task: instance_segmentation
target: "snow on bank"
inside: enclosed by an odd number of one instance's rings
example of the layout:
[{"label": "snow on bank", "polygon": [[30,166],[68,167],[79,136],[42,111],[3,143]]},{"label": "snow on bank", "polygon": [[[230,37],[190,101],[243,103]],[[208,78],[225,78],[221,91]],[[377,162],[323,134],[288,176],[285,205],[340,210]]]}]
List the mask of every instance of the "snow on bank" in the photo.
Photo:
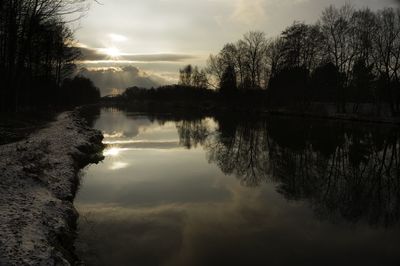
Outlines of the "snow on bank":
[{"label": "snow on bank", "polygon": [[77,214],[72,203],[79,181],[78,176],[79,169],[88,164],[98,162],[102,157],[98,154],[102,149],[102,137],[101,133],[86,126],[79,118],[75,112],[66,112],[59,115],[56,121],[52,123],[46,128],[32,135],[28,139],[15,143],[0,146],[0,265],[69,265],[74,262],[73,243]]}]

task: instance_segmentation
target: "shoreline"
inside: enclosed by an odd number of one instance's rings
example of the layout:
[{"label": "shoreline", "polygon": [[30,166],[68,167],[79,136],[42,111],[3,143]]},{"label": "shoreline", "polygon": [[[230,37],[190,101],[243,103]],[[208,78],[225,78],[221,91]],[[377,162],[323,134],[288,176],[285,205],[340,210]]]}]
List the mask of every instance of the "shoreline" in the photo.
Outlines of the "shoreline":
[{"label": "shoreline", "polygon": [[369,117],[361,116],[350,114],[335,114],[331,115],[311,113],[298,113],[287,111],[272,111],[272,110],[265,113],[275,116],[294,117],[298,117],[306,119],[315,119],[331,121],[353,122],[357,123],[372,124],[399,125],[400,125],[400,118],[396,117],[392,118],[390,117],[386,118],[380,117]]},{"label": "shoreline", "polygon": [[101,103],[97,105],[101,108],[117,108],[146,113],[182,113],[182,110],[188,114],[211,115],[225,114],[229,113],[233,115],[238,114],[242,115],[271,116],[294,117],[298,117],[304,119],[318,119],[330,121],[336,121],[379,124],[396,125],[400,125],[400,116],[385,116],[367,115],[351,113],[339,113],[325,110],[313,111],[302,111],[290,110],[290,108],[270,109],[266,108],[262,108],[255,106],[251,108],[241,106],[235,107],[230,106],[200,105],[188,105],[184,103],[166,103],[154,101],[146,101],[148,102],[125,103],[111,102]]},{"label": "shoreline", "polygon": [[100,132],[87,126],[76,110],[71,112],[64,112],[58,115],[56,120],[52,122],[45,128],[38,131],[21,141],[0,146],[0,169],[1,173],[0,187],[0,265],[74,265],[78,260],[74,251],[75,230],[78,214],[73,204],[73,200],[79,185],[79,172],[82,168],[91,163],[97,163],[103,159],[101,152],[104,147],[102,143],[103,136]]}]

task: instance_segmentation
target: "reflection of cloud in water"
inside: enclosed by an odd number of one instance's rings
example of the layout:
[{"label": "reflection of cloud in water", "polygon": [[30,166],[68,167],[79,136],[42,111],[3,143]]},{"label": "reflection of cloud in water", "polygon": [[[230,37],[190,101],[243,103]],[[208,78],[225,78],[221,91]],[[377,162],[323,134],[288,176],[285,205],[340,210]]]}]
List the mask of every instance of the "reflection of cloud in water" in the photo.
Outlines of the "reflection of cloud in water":
[{"label": "reflection of cloud in water", "polygon": [[117,170],[125,168],[128,166],[129,166],[129,164],[125,162],[121,162],[117,161],[118,162],[112,162],[111,167],[110,165],[110,170]]},{"label": "reflection of cloud in water", "polygon": [[[396,246],[392,237],[382,246],[382,239],[392,234],[400,235],[398,229],[385,231],[364,226],[355,228],[339,221],[335,226],[311,218],[314,213],[301,203],[288,203],[270,187],[265,186],[257,190],[240,187],[238,184],[231,186],[232,198],[219,202],[159,205],[146,208],[124,208],[116,206],[83,205],[78,207],[81,214],[92,223],[91,231],[81,222],[81,226],[84,230],[82,238],[97,238],[88,243],[100,257],[102,264],[95,265],[268,265],[269,263],[281,265],[369,265],[388,264],[399,257],[395,249],[389,249]],[[364,254],[374,254],[372,258]],[[389,255],[382,258],[378,254]],[[350,249],[354,256],[349,256]]]},{"label": "reflection of cloud in water", "polygon": [[121,112],[104,109],[102,109],[100,117],[95,123],[94,127],[102,131],[104,138],[104,143],[115,143],[120,140],[122,144],[128,139],[134,140],[134,138],[139,138],[143,140],[156,141],[163,139],[167,141],[176,141],[176,130],[175,123],[171,122],[164,123],[162,126],[157,123],[151,122],[148,118],[135,114]]},{"label": "reflection of cloud in water", "polygon": [[[86,259],[89,265],[160,265],[176,252],[180,248],[182,241],[182,228],[184,224],[184,213],[178,208],[165,206],[157,208],[138,210],[128,209],[116,207],[104,207],[94,206],[89,208],[84,207],[81,213],[80,236],[84,238],[89,250],[85,251],[80,245],[78,239],[78,250],[83,250]],[[93,254],[93,257],[88,257],[87,254]],[[89,221],[89,223],[82,223],[82,221]]]},{"label": "reflection of cloud in water", "polygon": [[[122,141],[108,141],[104,142],[105,144],[114,145],[123,145],[124,148],[118,148],[116,149],[119,151],[125,150],[140,149],[165,149],[180,148],[179,142],[178,140],[172,141],[156,141],[128,140],[124,140]],[[107,149],[106,150],[106,151],[110,151],[116,148],[111,146],[113,148]]]},{"label": "reflection of cloud in water", "polygon": [[[143,119],[132,115],[123,124],[122,137],[118,137],[118,132],[108,131],[116,137],[105,140],[127,151],[117,156],[108,158],[100,165],[93,168],[79,198],[77,206],[82,216],[80,223],[83,232],[81,236],[103,263],[89,258],[89,264],[99,265],[307,265],[395,265],[400,259],[398,250],[399,226],[389,228],[371,227],[362,220],[350,221],[338,212],[328,212],[329,216],[316,217],[315,209],[321,206],[318,196],[325,179],[320,167],[332,169],[328,164],[313,161],[314,153],[302,153],[308,150],[302,128],[312,129],[312,133],[319,132],[316,126],[300,125],[294,128],[291,119],[287,127],[273,121],[256,123],[251,120],[237,124],[228,119],[219,121],[218,126],[211,120],[170,122],[150,125],[139,125]],[[366,209],[368,214],[379,213],[380,208],[371,200],[374,205],[371,212],[357,198],[360,184],[357,180],[357,193],[346,193],[348,187],[353,191],[353,186],[340,186],[331,190],[334,201],[327,201],[331,207],[341,203],[345,212],[354,211],[348,206],[353,203]],[[311,139],[313,144],[329,143],[327,154],[336,153],[335,138],[325,132],[339,135],[330,129],[317,134],[325,138]],[[207,159],[218,164],[207,164],[202,148],[188,150],[176,148],[177,129],[182,143],[189,147],[196,147],[196,142],[208,149]],[[292,164],[297,169],[316,169],[311,176],[291,175]],[[220,168],[227,174],[234,174],[246,185],[257,184],[254,188],[242,187],[237,179],[222,174]],[[110,167],[120,169],[115,179],[111,177]],[[137,135],[130,137],[123,135],[126,128],[131,132],[138,131]],[[270,182],[270,169],[275,169],[274,183]],[[116,121],[127,114],[121,112]],[[329,189],[336,183],[329,181]]]},{"label": "reflection of cloud in water", "polygon": [[127,137],[132,138],[137,136],[139,133],[140,126],[141,127],[151,126],[153,123],[149,119],[141,117],[132,117],[132,119],[127,119],[126,120],[127,116],[121,114],[121,112],[115,112],[110,110],[106,110],[102,109],[101,112],[100,119],[97,120],[94,127],[102,131],[104,136],[110,136],[113,138],[117,138],[116,134],[120,134],[122,138]]}]

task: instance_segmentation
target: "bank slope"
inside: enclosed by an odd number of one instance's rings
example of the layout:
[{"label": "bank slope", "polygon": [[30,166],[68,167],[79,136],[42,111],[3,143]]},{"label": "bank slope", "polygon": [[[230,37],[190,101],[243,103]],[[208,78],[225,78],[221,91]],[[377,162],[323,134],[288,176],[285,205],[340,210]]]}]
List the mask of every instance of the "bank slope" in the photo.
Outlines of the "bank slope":
[{"label": "bank slope", "polygon": [[73,245],[77,215],[72,202],[79,182],[78,171],[89,163],[95,163],[101,160],[102,136],[100,132],[90,128],[81,120],[76,112],[66,112],[59,115],[56,120],[46,128],[39,131],[23,141],[0,146],[0,265],[71,265],[75,260]]}]

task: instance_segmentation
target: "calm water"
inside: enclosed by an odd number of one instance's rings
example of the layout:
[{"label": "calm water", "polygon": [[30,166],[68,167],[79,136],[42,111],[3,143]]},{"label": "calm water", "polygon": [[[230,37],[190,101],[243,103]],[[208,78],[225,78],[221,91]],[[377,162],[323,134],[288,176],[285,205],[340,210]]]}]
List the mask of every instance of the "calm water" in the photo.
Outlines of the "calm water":
[{"label": "calm water", "polygon": [[400,156],[399,129],[394,127],[282,118],[259,119],[223,117],[199,117],[149,116],[103,108],[94,121],[94,127],[103,131],[107,145],[104,162],[89,167],[82,178],[82,185],[75,203],[80,215],[77,245],[80,255],[88,265],[318,265],[400,265]]}]

